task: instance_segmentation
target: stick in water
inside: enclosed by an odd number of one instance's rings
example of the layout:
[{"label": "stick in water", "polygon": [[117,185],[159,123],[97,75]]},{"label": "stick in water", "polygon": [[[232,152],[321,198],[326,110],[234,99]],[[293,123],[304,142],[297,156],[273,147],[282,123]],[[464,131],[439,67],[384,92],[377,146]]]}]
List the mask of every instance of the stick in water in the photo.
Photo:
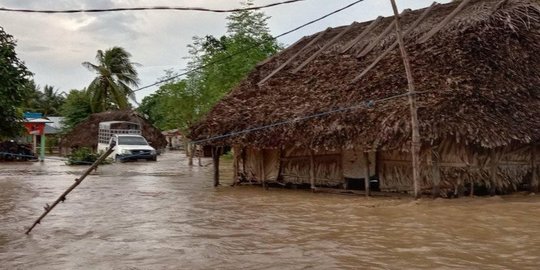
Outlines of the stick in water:
[{"label": "stick in water", "polygon": [[99,164],[113,152],[115,144],[114,143],[110,145],[108,150],[103,154],[93,163],[91,167],[86,170],[80,178],[75,179],[75,183],[74,183],[61,195],[56,200],[52,205],[46,204],[44,208],[45,211],[33,224],[24,234],[29,234],[36,225],[39,224],[44,217],[60,202],[64,202],[68,194],[74,189],[89,175],[91,171],[97,168]]}]

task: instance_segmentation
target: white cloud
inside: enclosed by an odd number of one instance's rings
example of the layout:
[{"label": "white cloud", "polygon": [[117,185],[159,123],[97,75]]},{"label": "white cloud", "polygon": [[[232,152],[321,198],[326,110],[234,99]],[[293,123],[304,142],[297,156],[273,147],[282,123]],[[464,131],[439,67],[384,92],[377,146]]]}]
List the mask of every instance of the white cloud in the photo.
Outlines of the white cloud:
[{"label": "white cloud", "polygon": [[[193,36],[213,35],[218,36],[225,34],[226,14],[177,11],[135,11],[129,12],[71,14],[42,14],[2,13],[0,17],[0,25],[18,40],[17,52],[33,73],[37,83],[41,85],[50,84],[64,91],[82,88],[89,84],[94,75],[80,64],[85,61],[93,61],[97,50],[120,46],[132,53],[133,60],[143,65],[139,70],[142,86],[153,83],[163,75],[163,70],[173,68],[177,70],[184,69],[186,62],[184,57],[188,55],[187,45],[191,43]],[[237,1],[194,0],[190,1],[154,0],[156,1],[128,0],[41,1],[37,0],[24,1],[12,0],[0,0],[0,6],[14,8],[63,9],[147,6],[192,6],[216,8],[240,7]],[[267,9],[264,12],[272,17],[269,22],[270,29],[274,35],[280,34],[306,22],[319,17],[353,2],[347,1],[307,0],[299,3]],[[353,22],[370,20],[379,15],[387,16],[393,14],[388,0],[366,0],[356,6],[280,39],[281,43],[290,44],[301,37],[328,28],[348,24]],[[398,0],[399,9],[410,8],[414,9],[430,5],[432,0]],[[139,99],[155,90],[155,87],[137,93]],[[260,5],[276,2],[275,0],[257,0],[255,4]]]}]

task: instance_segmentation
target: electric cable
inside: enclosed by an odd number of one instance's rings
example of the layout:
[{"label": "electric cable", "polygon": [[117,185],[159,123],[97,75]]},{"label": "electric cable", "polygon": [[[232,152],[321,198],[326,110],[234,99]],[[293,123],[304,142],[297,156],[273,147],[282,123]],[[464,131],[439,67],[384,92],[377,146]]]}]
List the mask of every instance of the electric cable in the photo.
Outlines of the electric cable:
[{"label": "electric cable", "polygon": [[131,11],[156,10],[188,11],[212,12],[213,13],[229,13],[241,11],[259,10],[271,7],[300,2],[306,0],[286,0],[288,1],[283,1],[260,6],[248,7],[244,8],[228,9],[214,9],[198,7],[179,7],[163,6],[141,7],[135,7],[131,8],[127,7],[115,8],[93,9],[69,9],[63,10],[39,9],[27,9],[5,8],[0,8],[0,11],[10,12],[27,13],[61,14],[84,13],[101,13],[108,12]]},{"label": "electric cable", "polygon": [[156,82],[148,85],[144,86],[132,91],[133,92],[141,91],[150,87],[158,85],[162,83],[174,80],[182,76],[195,72],[212,65],[224,62],[227,60],[239,55],[243,54],[263,44],[268,41],[276,40],[279,38],[297,31],[301,29],[324,19],[328,17],[338,13],[351,7],[365,0],[358,0],[354,2],[341,8],[331,12],[316,19],[310,21],[290,30],[283,33],[274,37],[271,37],[266,40],[262,42],[259,42],[252,46],[245,49],[228,55],[219,59],[197,67],[193,68],[181,73],[176,75]]}]

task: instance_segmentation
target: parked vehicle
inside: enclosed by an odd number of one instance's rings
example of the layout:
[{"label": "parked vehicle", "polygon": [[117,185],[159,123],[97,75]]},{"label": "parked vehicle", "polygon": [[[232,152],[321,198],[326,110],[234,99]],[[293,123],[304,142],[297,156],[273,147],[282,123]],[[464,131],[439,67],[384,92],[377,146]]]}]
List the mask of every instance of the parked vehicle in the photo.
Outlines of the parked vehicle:
[{"label": "parked vehicle", "polygon": [[157,153],[155,149],[149,145],[145,138],[141,134],[140,125],[136,123],[123,121],[110,121],[108,122],[102,122],[99,124],[98,145],[97,151],[99,152],[108,150],[109,145],[114,141],[115,147],[111,155],[115,160],[121,162],[131,160],[145,159],[155,161],[157,160]]},{"label": "parked vehicle", "polygon": [[112,144],[116,144],[114,150],[111,155],[113,156],[115,160],[121,162],[131,160],[135,160],[144,159],[153,161],[157,161],[157,153],[155,149],[149,145],[145,138],[140,135],[136,135],[118,134],[113,136],[110,140]]}]

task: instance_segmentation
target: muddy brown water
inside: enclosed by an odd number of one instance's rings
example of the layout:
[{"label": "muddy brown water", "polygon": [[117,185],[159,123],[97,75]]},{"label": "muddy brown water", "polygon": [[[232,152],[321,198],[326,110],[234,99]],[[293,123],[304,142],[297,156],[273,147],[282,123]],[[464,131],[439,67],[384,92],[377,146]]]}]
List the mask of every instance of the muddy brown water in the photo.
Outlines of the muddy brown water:
[{"label": "muddy brown water", "polygon": [[[258,187],[212,187],[212,167],[188,167],[184,155],[177,151],[161,155],[159,162],[138,162],[103,166],[86,180],[68,197],[66,202],[57,206],[28,237],[23,231],[42,213],[45,203],[51,203],[68,187],[85,167],[69,167],[58,161],[49,160],[44,163],[0,163],[0,269],[284,269],[540,269],[540,196],[520,196],[448,200],[424,200],[373,198],[313,193],[299,190],[270,189],[266,191]],[[230,170],[225,161],[223,172],[226,184],[230,182]],[[207,165],[211,160],[202,160]]]}]

